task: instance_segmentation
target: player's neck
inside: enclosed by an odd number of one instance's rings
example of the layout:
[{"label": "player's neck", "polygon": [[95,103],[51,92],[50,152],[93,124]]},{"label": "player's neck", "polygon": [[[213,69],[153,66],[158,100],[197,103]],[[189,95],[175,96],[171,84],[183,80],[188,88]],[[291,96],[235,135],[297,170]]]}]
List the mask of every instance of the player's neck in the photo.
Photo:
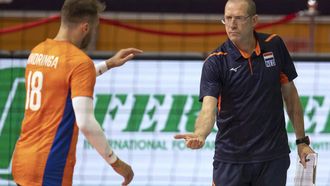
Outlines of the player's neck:
[{"label": "player's neck", "polygon": [[80,43],[81,41],[74,35],[76,35],[74,31],[70,30],[71,29],[61,27],[56,36],[54,39],[54,40],[59,41],[66,41],[71,43],[79,48],[80,47]]}]

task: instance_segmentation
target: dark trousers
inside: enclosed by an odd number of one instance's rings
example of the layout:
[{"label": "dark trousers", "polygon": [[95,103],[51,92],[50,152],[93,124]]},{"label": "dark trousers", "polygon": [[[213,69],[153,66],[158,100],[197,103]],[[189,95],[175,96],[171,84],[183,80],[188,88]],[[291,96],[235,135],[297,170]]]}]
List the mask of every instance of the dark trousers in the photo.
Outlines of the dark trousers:
[{"label": "dark trousers", "polygon": [[241,164],[227,163],[215,160],[213,163],[213,182],[215,186],[286,186],[287,171],[290,165],[290,159],[289,155],[284,157],[277,159],[269,161],[257,163],[249,163]]}]

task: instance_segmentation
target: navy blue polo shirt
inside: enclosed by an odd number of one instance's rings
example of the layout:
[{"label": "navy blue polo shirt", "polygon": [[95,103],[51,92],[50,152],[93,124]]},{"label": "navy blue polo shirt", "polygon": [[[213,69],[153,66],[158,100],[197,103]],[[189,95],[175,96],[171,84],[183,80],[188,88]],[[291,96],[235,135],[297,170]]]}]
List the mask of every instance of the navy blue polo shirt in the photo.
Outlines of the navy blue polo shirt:
[{"label": "navy blue polo shirt", "polygon": [[284,111],[281,89],[281,84],[286,83],[293,80],[297,75],[293,62],[285,45],[281,38],[276,35],[270,35],[255,32],[255,36],[257,40],[257,45],[251,56],[241,51],[229,40],[228,40],[212,53],[208,57],[203,65],[200,89],[200,102],[206,96],[212,96],[218,99],[217,125],[218,130],[215,142],[215,151],[214,160],[236,163],[246,163],[261,162],[279,158],[286,155],[290,152],[285,124]]}]

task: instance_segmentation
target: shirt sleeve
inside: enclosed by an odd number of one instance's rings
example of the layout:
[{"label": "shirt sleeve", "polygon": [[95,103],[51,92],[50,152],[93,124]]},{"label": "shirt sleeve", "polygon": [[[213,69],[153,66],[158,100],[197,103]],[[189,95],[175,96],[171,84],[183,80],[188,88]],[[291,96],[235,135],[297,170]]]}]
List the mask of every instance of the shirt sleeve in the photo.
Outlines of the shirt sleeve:
[{"label": "shirt sleeve", "polygon": [[93,97],[94,89],[96,78],[96,74],[94,65],[92,61],[85,61],[87,62],[80,63],[73,71],[71,77],[71,98],[73,98],[77,96],[82,96]]},{"label": "shirt sleeve", "polygon": [[281,67],[280,78],[281,84],[283,84],[291,81],[297,77],[298,75],[295,68],[293,61],[290,55],[288,50],[285,45],[282,39],[280,37],[279,44],[279,48],[281,55]]},{"label": "shirt sleeve", "polygon": [[216,64],[215,58],[216,60],[217,58],[215,57],[211,57],[213,58],[208,58],[204,63],[203,65],[201,78],[200,85],[200,90],[199,101],[201,101],[202,102],[204,97],[207,96],[214,96],[217,100],[221,92],[222,84],[220,76],[220,72],[219,68]]}]

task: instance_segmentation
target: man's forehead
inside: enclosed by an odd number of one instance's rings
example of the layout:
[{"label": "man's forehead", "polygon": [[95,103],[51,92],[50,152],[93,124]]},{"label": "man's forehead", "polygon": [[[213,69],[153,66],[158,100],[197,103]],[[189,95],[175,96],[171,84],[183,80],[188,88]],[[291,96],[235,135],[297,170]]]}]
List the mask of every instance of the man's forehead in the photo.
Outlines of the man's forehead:
[{"label": "man's forehead", "polygon": [[225,9],[225,14],[231,13],[236,14],[241,14],[241,13],[245,14],[247,13],[248,5],[247,3],[243,1],[241,2],[230,2],[230,1],[226,4]]}]

